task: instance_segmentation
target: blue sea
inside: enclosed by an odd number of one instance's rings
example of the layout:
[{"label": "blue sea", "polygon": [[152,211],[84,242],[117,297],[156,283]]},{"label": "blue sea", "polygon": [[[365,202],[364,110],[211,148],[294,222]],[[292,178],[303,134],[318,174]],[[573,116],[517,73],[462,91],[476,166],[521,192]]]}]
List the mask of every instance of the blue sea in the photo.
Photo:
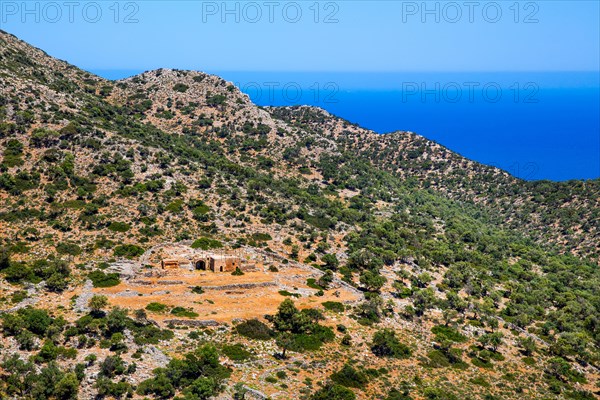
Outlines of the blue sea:
[{"label": "blue sea", "polygon": [[[380,133],[402,130],[415,132],[437,142],[466,157],[487,164],[499,167],[518,177],[529,180],[546,179],[558,181],[573,179],[595,179],[600,177],[600,77],[599,72],[445,73],[296,73],[209,71],[233,82],[257,104],[281,106],[304,104],[317,106],[343,118]],[[112,71],[91,71],[110,79],[119,79],[142,71]]]}]

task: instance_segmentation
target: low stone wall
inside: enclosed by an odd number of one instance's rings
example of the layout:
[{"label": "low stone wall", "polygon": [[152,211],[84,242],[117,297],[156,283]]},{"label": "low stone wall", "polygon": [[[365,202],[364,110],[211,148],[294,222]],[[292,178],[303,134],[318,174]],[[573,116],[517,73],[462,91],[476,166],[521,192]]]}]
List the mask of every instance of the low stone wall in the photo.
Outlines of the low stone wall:
[{"label": "low stone wall", "polygon": [[175,280],[171,281],[166,281],[168,280],[160,281],[155,281],[157,282],[142,280],[137,280],[129,282],[133,285],[141,285],[145,286],[160,285],[179,285],[185,283],[182,281]]},{"label": "low stone wall", "polygon": [[167,324],[194,327],[201,327],[218,326],[220,325],[217,321],[213,320],[188,320],[172,319],[163,321]]},{"label": "low stone wall", "polygon": [[273,287],[278,285],[273,282],[261,282],[259,283],[252,283],[234,284],[218,286],[203,286],[202,289],[205,290],[226,290],[245,289],[249,289],[265,287]]},{"label": "low stone wall", "polygon": [[268,396],[261,392],[257,390],[245,386],[243,387],[247,390],[246,391],[244,399],[253,400],[263,400],[268,399]]}]

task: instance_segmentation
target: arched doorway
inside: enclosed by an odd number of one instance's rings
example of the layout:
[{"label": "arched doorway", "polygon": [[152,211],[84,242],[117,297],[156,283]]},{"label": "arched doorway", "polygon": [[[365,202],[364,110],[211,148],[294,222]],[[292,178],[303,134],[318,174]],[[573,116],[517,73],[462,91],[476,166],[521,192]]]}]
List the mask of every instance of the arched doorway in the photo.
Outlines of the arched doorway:
[{"label": "arched doorway", "polygon": [[196,269],[199,270],[206,270],[206,261],[202,260],[200,260],[196,262]]}]

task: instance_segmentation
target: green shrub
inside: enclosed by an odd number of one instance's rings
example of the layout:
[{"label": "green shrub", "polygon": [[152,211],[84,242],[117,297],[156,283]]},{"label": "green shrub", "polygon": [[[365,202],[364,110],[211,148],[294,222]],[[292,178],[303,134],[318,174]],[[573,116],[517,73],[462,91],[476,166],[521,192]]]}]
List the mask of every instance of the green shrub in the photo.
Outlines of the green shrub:
[{"label": "green shrub", "polygon": [[431,400],[458,400],[458,398],[453,394],[445,390],[440,389],[431,387],[427,387],[424,391],[425,398]]},{"label": "green shrub", "polygon": [[62,325],[65,320],[53,319],[46,310],[38,309],[30,307],[26,307],[18,310],[16,313],[7,313],[2,315],[2,327],[5,334],[12,336],[22,333],[24,329],[40,337],[44,337],[52,325],[53,325],[62,330]]},{"label": "green shrub", "polygon": [[345,311],[345,307],[343,303],[339,302],[331,301],[327,301],[322,303],[323,307],[327,310],[333,311],[336,312],[341,313]]},{"label": "green shrub", "polygon": [[471,360],[472,364],[478,367],[483,368],[489,369],[493,369],[493,364],[488,360],[482,359],[478,357],[473,357]]},{"label": "green shrub", "polygon": [[133,390],[132,385],[125,381],[114,382],[109,379],[102,376],[96,379],[96,384],[93,386],[97,389],[99,396],[104,397],[112,397],[118,399],[125,397],[131,397]]},{"label": "green shrub", "polygon": [[192,212],[194,219],[201,221],[205,221],[206,219],[206,215],[210,210],[210,209],[203,201],[199,200],[192,200],[188,205],[190,208]]},{"label": "green shrub", "polygon": [[82,249],[77,244],[71,243],[59,243],[56,247],[56,251],[60,254],[65,254],[73,256],[76,256],[82,253]]},{"label": "green shrub", "polygon": [[179,199],[172,202],[168,205],[167,205],[165,209],[170,212],[175,214],[179,213],[183,211],[183,199]]},{"label": "green shrub", "polygon": [[88,274],[88,278],[93,281],[93,286],[97,288],[104,288],[116,286],[120,284],[119,274],[115,273],[111,273],[107,274],[100,270],[95,270]]},{"label": "green shrub", "polygon": [[273,338],[273,332],[267,325],[256,319],[252,319],[238,324],[235,328],[238,334],[247,337],[251,339],[262,340],[269,340]]},{"label": "green shrub", "polygon": [[245,361],[254,358],[253,354],[246,350],[243,345],[239,344],[232,345],[227,345],[223,346],[222,351],[230,360],[235,361]]},{"label": "green shrub", "polygon": [[97,240],[95,244],[95,248],[105,249],[109,249],[113,247],[114,247],[114,242],[103,237],[101,237],[101,238]]},{"label": "green shrub", "polygon": [[323,342],[317,338],[309,334],[297,334],[292,336],[292,340],[289,346],[290,350],[298,352],[313,351],[319,350],[322,346]]},{"label": "green shrub", "polygon": [[390,329],[385,329],[378,331],[374,334],[371,349],[374,354],[379,357],[406,358],[410,357],[411,353],[410,348],[402,343],[398,340],[394,331]]},{"label": "green shrub", "polygon": [[4,153],[3,163],[7,168],[11,168],[16,166],[20,166],[24,164],[22,157],[23,153],[23,144],[15,139],[11,139],[6,142],[5,147]]},{"label": "green shrub", "polygon": [[206,237],[202,237],[193,242],[191,246],[192,248],[205,250],[221,248],[223,247],[223,245],[220,241],[212,239]]},{"label": "green shrub", "polygon": [[536,364],[536,362],[534,358],[530,357],[526,357],[522,358],[523,363],[525,363],[527,365],[532,366]]},{"label": "green shrub", "polygon": [[173,90],[174,90],[178,92],[184,93],[185,92],[189,89],[189,86],[186,85],[181,83],[176,83],[178,84],[174,85]]},{"label": "green shrub", "polygon": [[161,341],[167,341],[173,339],[174,335],[173,331],[166,329],[161,329],[151,324],[149,324],[135,329],[133,333],[134,337],[134,342],[139,345],[152,344],[157,344]]},{"label": "green shrub", "polygon": [[441,368],[450,366],[451,364],[447,357],[446,356],[442,351],[438,350],[433,350],[426,355],[429,359],[429,360],[426,365],[430,367],[437,368]]},{"label": "green shrub", "polygon": [[199,314],[190,309],[187,309],[183,307],[175,307],[171,310],[171,314],[172,314],[178,317],[193,318],[195,318],[199,316]]},{"label": "green shrub", "polygon": [[14,292],[11,296],[11,302],[14,304],[19,303],[28,297],[28,295],[26,291],[16,291],[18,292]]},{"label": "green shrub", "polygon": [[272,240],[272,236],[270,234],[266,233],[265,233],[256,232],[251,235],[251,239],[257,242],[263,242]]},{"label": "green shrub", "polygon": [[59,354],[59,347],[55,345],[53,341],[49,340],[46,340],[38,353],[35,357],[37,361],[42,362],[46,362],[53,361],[57,359]]},{"label": "green shrub", "polygon": [[588,391],[582,390],[574,390],[565,393],[566,398],[572,399],[575,400],[596,400],[597,398],[595,394],[594,396],[594,393]]},{"label": "green shrub", "polygon": [[153,312],[160,313],[166,311],[168,307],[166,304],[164,304],[156,302],[151,302],[144,308],[147,310]]},{"label": "green shrub", "polygon": [[287,373],[285,371],[281,370],[279,371],[277,371],[276,374],[277,378],[282,380],[287,378]]},{"label": "green shrub", "polygon": [[466,342],[467,337],[461,334],[461,333],[449,326],[437,325],[430,330],[438,337],[436,338],[439,342],[445,339],[455,342],[462,343]]},{"label": "green shrub", "polygon": [[332,381],[343,386],[362,389],[368,383],[368,379],[367,375],[363,372],[356,369],[349,364],[345,364],[340,371],[338,371],[331,375]]},{"label": "green shrub", "polygon": [[482,386],[485,387],[490,387],[490,384],[486,381],[484,377],[478,376],[480,377],[477,377],[470,379],[470,382],[476,385]]},{"label": "green shrub", "polygon": [[316,279],[312,278],[308,278],[306,283],[308,287],[318,290],[323,290],[324,288],[317,284]]},{"label": "green shrub", "polygon": [[313,328],[311,333],[306,333],[296,334],[292,336],[292,341],[289,347],[290,350],[298,352],[313,351],[320,349],[323,344],[330,342],[335,339],[335,335],[331,328],[319,325],[315,325]]},{"label": "green shrub", "polygon": [[19,241],[11,245],[10,250],[13,254],[14,253],[24,254],[29,252],[30,251],[30,247],[25,242]]},{"label": "green shrub", "polygon": [[321,261],[325,263],[324,267],[327,269],[333,270],[337,270],[339,266],[339,262],[336,255],[334,254],[326,254],[321,257]]},{"label": "green shrub", "polygon": [[203,291],[202,287],[198,286],[194,286],[191,291],[192,291],[192,293],[198,294],[202,294],[204,293],[204,289]]},{"label": "green shrub", "polygon": [[218,94],[207,97],[207,105],[211,107],[215,107],[224,104],[226,100],[226,96]]},{"label": "green shrub", "polygon": [[109,230],[116,232],[126,232],[130,230],[131,226],[131,225],[126,223],[120,222],[111,222],[109,226],[108,227]]},{"label": "green shrub", "polygon": [[2,271],[6,280],[11,283],[15,284],[20,283],[23,281],[28,281],[37,283],[41,280],[35,276],[31,268],[24,264],[18,263],[11,263],[10,267],[3,269]]},{"label": "green shrub", "polygon": [[125,245],[120,245],[115,247],[114,251],[114,255],[118,257],[123,257],[132,258],[140,256],[144,253],[144,249],[136,245],[127,244]]},{"label": "green shrub", "polygon": [[288,297],[294,297],[298,298],[302,296],[301,295],[297,293],[292,293],[286,290],[280,290],[278,293],[283,296]]},{"label": "green shrub", "polygon": [[335,384],[333,383],[329,383],[316,392],[311,396],[310,400],[355,400],[356,396],[353,391],[341,385]]}]

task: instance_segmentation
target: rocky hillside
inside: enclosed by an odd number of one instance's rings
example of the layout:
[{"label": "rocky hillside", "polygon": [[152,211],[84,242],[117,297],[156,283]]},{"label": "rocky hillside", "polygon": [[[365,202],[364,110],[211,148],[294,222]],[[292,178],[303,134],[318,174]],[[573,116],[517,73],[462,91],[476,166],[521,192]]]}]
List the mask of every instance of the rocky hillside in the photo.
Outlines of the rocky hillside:
[{"label": "rocky hillside", "polygon": [[272,116],[301,129],[328,137],[333,136],[346,152],[353,154],[359,153],[379,168],[411,181],[418,187],[433,190],[449,198],[478,205],[495,217],[495,223],[533,235],[541,243],[554,243],[562,250],[598,259],[600,180],[559,182],[543,181],[527,182],[511,176],[504,171],[469,160],[436,143],[410,132],[402,132],[380,135],[349,123],[322,110],[309,107],[271,108]]},{"label": "rocky hillside", "polygon": [[[476,163],[416,134],[404,132],[379,135],[312,107],[259,108],[228,81],[199,72],[160,69],[114,83],[57,60],[0,30],[0,310],[2,314],[0,398],[172,397],[178,394],[188,399],[257,397],[318,399],[593,398],[598,390],[600,287],[598,267],[600,181],[524,182],[498,169]],[[266,318],[223,307],[188,275],[185,281],[160,275],[154,249],[177,242],[177,246],[244,251],[255,255],[263,269],[245,277],[273,282],[273,293],[257,293]],[[231,283],[241,275],[225,275],[222,284],[225,298],[249,294],[255,282]],[[203,312],[216,313],[219,327],[204,327],[198,317]],[[141,280],[163,279],[170,288],[157,290],[160,284],[141,290]],[[337,301],[340,284],[360,297]],[[184,328],[166,322],[165,311],[186,320]],[[296,271],[311,271],[305,283],[282,284],[303,275]],[[171,304],[174,298],[191,299],[185,304]]]}]

